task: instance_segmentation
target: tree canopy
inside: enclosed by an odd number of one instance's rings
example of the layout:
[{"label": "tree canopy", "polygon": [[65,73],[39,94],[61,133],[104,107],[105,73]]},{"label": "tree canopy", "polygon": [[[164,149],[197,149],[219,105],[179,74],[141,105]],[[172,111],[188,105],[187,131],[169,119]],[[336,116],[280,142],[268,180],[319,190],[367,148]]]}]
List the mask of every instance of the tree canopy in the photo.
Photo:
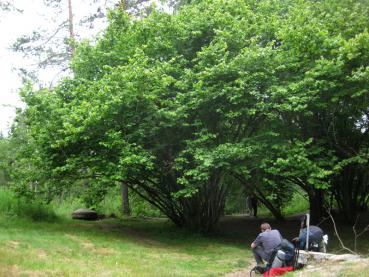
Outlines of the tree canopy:
[{"label": "tree canopy", "polygon": [[[250,0],[204,0],[185,5],[174,15],[156,11],[144,18],[133,18],[121,10],[112,11],[109,16],[110,24],[95,44],[83,42],[76,48],[72,64],[74,76],[64,80],[52,90],[35,91],[28,85],[21,92],[27,107],[19,117],[34,150],[31,156],[19,153],[34,169],[31,177],[15,179],[20,191],[27,191],[30,182],[42,183],[46,188],[55,188],[85,179],[98,188],[102,188],[116,181],[122,182],[157,207],[177,225],[207,231],[213,227],[222,213],[229,184],[236,183],[257,196],[277,217],[282,218],[280,207],[286,202],[293,187],[299,186],[309,194],[312,216],[316,219],[322,216],[323,206],[332,198],[349,219],[353,219],[356,211],[367,205],[369,192],[368,149],[368,123],[369,39],[367,14],[369,9],[368,1]],[[31,167],[19,166],[13,176],[19,176]]]}]

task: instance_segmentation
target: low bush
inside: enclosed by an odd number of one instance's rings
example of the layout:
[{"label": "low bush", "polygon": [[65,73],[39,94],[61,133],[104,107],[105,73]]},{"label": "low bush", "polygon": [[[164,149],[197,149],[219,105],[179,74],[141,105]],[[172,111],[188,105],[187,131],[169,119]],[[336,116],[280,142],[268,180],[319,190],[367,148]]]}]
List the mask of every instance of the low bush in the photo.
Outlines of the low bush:
[{"label": "low bush", "polygon": [[296,192],[295,194],[294,192],[292,199],[289,203],[289,204],[284,207],[283,210],[283,214],[286,215],[291,215],[301,213],[305,213],[308,209],[309,211],[309,203],[306,195],[301,192]]},{"label": "low bush", "polygon": [[35,221],[53,221],[57,219],[57,217],[51,206],[41,202],[37,201],[31,201],[23,197],[19,197],[13,192],[7,188],[0,188],[0,214],[7,216],[14,216],[18,217],[29,218]]}]

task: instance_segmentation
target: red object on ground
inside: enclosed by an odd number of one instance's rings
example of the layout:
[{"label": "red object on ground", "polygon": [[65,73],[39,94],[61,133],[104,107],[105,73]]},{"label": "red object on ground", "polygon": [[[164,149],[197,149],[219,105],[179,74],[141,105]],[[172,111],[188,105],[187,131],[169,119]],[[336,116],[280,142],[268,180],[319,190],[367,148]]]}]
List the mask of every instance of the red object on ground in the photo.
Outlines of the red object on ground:
[{"label": "red object on ground", "polygon": [[289,267],[284,267],[272,268],[268,271],[263,274],[264,277],[279,276],[284,274],[290,271],[293,271],[293,267],[291,266],[287,266]]}]

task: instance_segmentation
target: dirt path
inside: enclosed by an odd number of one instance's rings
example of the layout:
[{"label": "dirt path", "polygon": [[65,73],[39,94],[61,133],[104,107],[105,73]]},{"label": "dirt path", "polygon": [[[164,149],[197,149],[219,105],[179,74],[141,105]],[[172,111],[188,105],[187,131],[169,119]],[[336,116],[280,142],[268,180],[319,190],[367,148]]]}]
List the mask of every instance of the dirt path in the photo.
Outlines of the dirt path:
[{"label": "dirt path", "polygon": [[[254,267],[252,266],[250,266],[250,267],[243,270],[238,271],[229,273],[224,276],[225,277],[248,277],[252,268]],[[260,274],[259,276],[261,276]]]}]

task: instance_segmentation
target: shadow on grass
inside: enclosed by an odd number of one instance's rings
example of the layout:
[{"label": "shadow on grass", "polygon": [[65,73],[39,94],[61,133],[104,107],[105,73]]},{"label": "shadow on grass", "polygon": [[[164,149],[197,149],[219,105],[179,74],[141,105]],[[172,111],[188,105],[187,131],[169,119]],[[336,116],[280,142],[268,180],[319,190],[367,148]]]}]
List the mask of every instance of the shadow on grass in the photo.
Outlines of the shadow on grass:
[{"label": "shadow on grass", "polygon": [[[34,222],[23,219],[18,219],[10,220],[2,219],[0,222],[0,228],[12,228],[13,225],[20,231],[28,231],[32,230],[45,233],[80,235],[92,240],[108,238],[112,240],[124,242],[128,240],[146,247],[181,248],[184,252],[188,247],[188,252],[196,251],[196,248],[205,248],[210,246],[219,245],[228,246],[249,252],[249,248],[251,243],[259,233],[260,224],[264,222],[270,223],[273,229],[278,229],[281,233],[283,237],[290,240],[298,235],[299,229],[299,216],[289,217],[284,222],[279,222],[269,218],[256,218],[245,216],[224,216],[219,222],[213,233],[205,235],[178,228],[166,219],[148,219],[138,218],[106,219],[97,221],[60,220],[53,223],[43,222]],[[331,222],[327,221],[322,224],[323,230],[329,235],[330,239],[328,250],[329,252],[338,253],[342,252],[339,242],[334,232]],[[338,222],[338,229],[341,237],[347,247],[354,249],[354,237],[351,226]],[[366,255],[369,253],[369,232],[367,232],[357,240],[357,249],[359,253]],[[358,226],[359,231],[364,226]]]}]

